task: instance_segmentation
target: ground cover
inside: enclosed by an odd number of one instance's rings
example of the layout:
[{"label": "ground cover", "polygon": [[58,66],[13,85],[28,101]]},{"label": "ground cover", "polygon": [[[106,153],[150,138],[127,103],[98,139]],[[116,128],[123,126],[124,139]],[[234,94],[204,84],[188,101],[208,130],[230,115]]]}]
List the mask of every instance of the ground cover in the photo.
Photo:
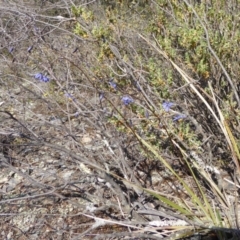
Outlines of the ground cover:
[{"label": "ground cover", "polygon": [[0,7],[1,42],[0,55],[0,188],[1,194],[0,204],[1,238],[7,239],[238,239],[239,233],[239,128],[239,36],[239,1],[140,1],[72,1],[68,0],[46,1],[4,1]]}]

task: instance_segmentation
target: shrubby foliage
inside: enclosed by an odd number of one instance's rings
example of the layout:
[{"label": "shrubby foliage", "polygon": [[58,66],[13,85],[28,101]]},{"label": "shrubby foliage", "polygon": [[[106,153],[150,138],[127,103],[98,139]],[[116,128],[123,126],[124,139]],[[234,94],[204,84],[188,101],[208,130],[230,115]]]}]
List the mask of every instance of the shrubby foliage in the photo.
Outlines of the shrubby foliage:
[{"label": "shrubby foliage", "polygon": [[2,196],[0,201],[2,236],[7,239],[33,238],[40,237],[45,239],[56,238],[59,234],[65,239],[106,239],[110,238],[143,239],[178,239],[198,233],[203,235],[212,231],[219,239],[238,238],[239,214],[238,192],[239,162],[239,82],[239,1],[152,0],[118,1],[73,1],[67,0],[41,1],[25,0],[17,4],[13,1],[3,2],[0,7],[1,44],[0,57],[0,124],[1,162],[0,183]]}]

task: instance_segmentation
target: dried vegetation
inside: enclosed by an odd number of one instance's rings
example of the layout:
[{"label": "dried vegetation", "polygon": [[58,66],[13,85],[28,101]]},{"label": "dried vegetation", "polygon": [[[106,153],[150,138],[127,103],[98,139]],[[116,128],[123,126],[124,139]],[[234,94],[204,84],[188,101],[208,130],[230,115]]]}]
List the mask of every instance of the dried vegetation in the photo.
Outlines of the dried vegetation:
[{"label": "dried vegetation", "polygon": [[187,1],[143,0],[103,1],[57,0],[47,1],[29,0],[16,2],[12,0],[1,3],[0,10],[0,167],[0,233],[2,239],[196,239],[208,233],[206,239],[238,239],[239,217],[239,136],[240,132],[239,93],[239,1]]}]

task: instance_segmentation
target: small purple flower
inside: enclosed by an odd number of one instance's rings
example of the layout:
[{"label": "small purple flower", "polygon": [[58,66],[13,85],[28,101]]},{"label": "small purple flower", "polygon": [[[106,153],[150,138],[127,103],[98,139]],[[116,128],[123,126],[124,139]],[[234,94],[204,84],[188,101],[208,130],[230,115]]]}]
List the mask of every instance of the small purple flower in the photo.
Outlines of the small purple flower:
[{"label": "small purple flower", "polygon": [[65,93],[65,97],[66,97],[73,100],[74,98],[71,94],[67,93]]},{"label": "small purple flower", "polygon": [[174,116],[173,119],[174,122],[182,119],[186,118],[186,115],[182,114],[181,114]]},{"label": "small purple flower", "polygon": [[112,78],[109,82],[110,86],[115,89],[117,88],[117,85],[113,80]]},{"label": "small purple flower", "polygon": [[171,102],[165,101],[162,105],[163,109],[167,112],[171,109],[171,107],[175,105],[175,104]]},{"label": "small purple flower", "polygon": [[43,76],[42,79],[43,82],[49,82],[49,78],[47,76]]},{"label": "small purple flower", "polygon": [[31,51],[33,48],[33,46],[29,46],[31,47],[28,47],[27,52],[30,53],[31,53]]},{"label": "small purple flower", "polygon": [[42,73],[38,73],[34,75],[34,78],[41,81],[45,82],[49,82],[50,81],[48,77],[43,75]]},{"label": "small purple flower", "polygon": [[39,28],[35,26],[34,27],[34,33],[36,34],[40,34],[40,28]]},{"label": "small purple flower", "polygon": [[75,115],[73,116],[77,117],[81,114],[78,112],[77,112],[73,114]]},{"label": "small purple flower", "polygon": [[129,96],[123,96],[122,99],[122,101],[124,105],[128,105],[134,102],[134,100]]},{"label": "small purple flower", "polygon": [[15,48],[11,47],[8,49],[10,54],[11,53],[15,50],[13,49]]},{"label": "small purple flower", "polygon": [[145,111],[145,116],[148,120],[149,116],[149,113],[146,109]]},{"label": "small purple flower", "polygon": [[36,73],[34,76],[35,79],[40,80],[41,80],[43,76],[42,73]]}]

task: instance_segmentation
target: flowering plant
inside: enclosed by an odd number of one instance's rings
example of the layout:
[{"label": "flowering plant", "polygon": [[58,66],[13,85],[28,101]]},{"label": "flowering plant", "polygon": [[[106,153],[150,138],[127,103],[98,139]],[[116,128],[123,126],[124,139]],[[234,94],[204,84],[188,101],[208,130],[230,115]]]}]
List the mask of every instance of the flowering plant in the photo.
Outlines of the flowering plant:
[{"label": "flowering plant", "polygon": [[50,80],[47,76],[42,74],[43,73],[38,73],[34,75],[34,78],[43,82],[49,82]]},{"label": "flowering plant", "polygon": [[133,103],[135,101],[129,96],[123,96],[122,99],[123,104],[127,106],[128,105]]}]

